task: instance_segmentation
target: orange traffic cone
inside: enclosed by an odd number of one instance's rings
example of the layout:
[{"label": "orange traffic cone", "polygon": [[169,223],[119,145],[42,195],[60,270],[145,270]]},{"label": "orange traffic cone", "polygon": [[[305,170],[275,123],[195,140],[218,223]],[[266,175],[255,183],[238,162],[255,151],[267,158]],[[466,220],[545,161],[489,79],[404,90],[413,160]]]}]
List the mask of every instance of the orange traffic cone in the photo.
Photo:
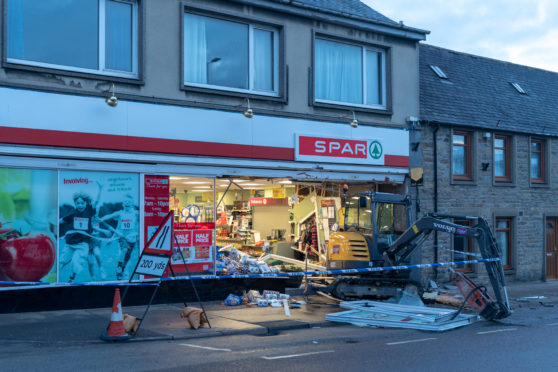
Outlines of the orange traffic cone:
[{"label": "orange traffic cone", "polygon": [[124,327],[122,309],[120,297],[120,292],[118,288],[116,288],[113,303],[112,309],[111,320],[107,329],[107,330],[102,333],[101,339],[107,341],[116,341],[127,340],[132,337],[126,332]]}]

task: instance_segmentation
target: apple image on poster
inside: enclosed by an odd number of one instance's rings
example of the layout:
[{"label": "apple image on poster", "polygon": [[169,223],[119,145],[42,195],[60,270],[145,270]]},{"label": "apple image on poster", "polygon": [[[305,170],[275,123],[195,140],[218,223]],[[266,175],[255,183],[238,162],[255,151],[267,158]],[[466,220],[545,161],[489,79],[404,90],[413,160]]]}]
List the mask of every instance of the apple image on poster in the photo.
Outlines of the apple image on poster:
[{"label": "apple image on poster", "polygon": [[21,236],[14,230],[8,231],[0,232],[0,277],[6,276],[12,280],[17,281],[38,281],[49,273],[54,264],[55,258],[55,248],[52,239],[46,235],[42,234],[27,235]]}]

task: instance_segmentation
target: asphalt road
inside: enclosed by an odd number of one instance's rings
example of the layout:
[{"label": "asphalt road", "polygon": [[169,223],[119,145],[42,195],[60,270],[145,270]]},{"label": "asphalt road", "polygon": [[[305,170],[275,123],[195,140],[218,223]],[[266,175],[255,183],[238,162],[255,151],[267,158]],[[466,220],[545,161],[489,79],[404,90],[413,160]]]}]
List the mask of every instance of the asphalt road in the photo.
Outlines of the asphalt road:
[{"label": "asphalt road", "polygon": [[370,370],[405,371],[553,371],[558,370],[558,317],[557,308],[552,307],[530,311],[528,307],[516,315],[515,320],[500,323],[483,321],[458,329],[441,333],[402,329],[372,328],[341,324],[336,327],[320,328],[286,331],[270,336],[242,336],[195,339],[184,341],[136,342],[114,344],[110,343],[87,343],[81,344],[60,342],[50,344],[27,342],[0,344],[0,371],[7,371],[149,371],[313,371],[366,371]]}]

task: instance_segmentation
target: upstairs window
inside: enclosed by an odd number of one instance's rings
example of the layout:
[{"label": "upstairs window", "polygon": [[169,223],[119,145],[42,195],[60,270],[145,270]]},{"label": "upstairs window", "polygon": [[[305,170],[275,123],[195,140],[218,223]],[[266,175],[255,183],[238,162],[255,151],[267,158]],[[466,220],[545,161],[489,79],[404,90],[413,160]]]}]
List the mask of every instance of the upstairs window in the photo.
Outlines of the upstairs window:
[{"label": "upstairs window", "polygon": [[7,62],[47,68],[61,69],[80,72],[126,77],[137,77],[138,0],[66,0],[62,1],[52,0],[31,1],[21,0],[7,0]]},{"label": "upstairs window", "polygon": [[545,183],[545,144],[543,140],[539,139],[531,139],[530,144],[530,177],[531,183]]},{"label": "upstairs window", "polygon": [[386,55],[385,50],[322,39],[317,38],[315,42],[315,99],[319,102],[338,104],[344,104],[382,109],[386,109],[386,76],[385,67]]},{"label": "upstairs window", "polygon": [[471,152],[471,132],[459,131],[454,131],[452,137],[452,175],[454,180],[472,180],[472,172],[471,161],[472,157]]},{"label": "upstairs window", "polygon": [[507,182],[511,181],[510,154],[510,139],[508,136],[496,135],[494,137],[494,177],[495,181],[500,182]]},{"label": "upstairs window", "polygon": [[235,91],[278,96],[278,29],[193,14],[184,13],[184,85],[222,89]]}]

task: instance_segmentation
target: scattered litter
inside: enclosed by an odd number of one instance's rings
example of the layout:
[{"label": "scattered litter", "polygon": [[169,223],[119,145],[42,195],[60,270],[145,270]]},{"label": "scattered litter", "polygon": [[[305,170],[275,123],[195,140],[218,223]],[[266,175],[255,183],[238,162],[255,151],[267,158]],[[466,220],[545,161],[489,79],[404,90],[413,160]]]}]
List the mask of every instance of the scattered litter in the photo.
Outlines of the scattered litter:
[{"label": "scattered litter", "polygon": [[224,303],[226,306],[237,306],[243,303],[242,297],[233,294],[229,294],[225,300]]},{"label": "scattered litter", "polygon": [[269,304],[268,300],[261,298],[257,300],[257,303],[258,307],[267,307]]},{"label": "scattered litter", "polygon": [[462,305],[463,301],[462,299],[447,295],[438,295],[436,298],[436,302],[440,303],[457,307],[459,307]]},{"label": "scattered litter", "polygon": [[270,306],[273,307],[279,307],[283,306],[282,302],[281,301],[277,299],[274,299],[270,301]]},{"label": "scattered litter", "polygon": [[283,301],[283,305],[285,313],[286,316],[290,316],[291,315],[289,307],[288,300],[286,299],[281,300]]},{"label": "scattered litter", "polygon": [[527,296],[523,297],[517,298],[517,301],[522,301],[539,300],[545,299],[548,297],[544,296]]}]

